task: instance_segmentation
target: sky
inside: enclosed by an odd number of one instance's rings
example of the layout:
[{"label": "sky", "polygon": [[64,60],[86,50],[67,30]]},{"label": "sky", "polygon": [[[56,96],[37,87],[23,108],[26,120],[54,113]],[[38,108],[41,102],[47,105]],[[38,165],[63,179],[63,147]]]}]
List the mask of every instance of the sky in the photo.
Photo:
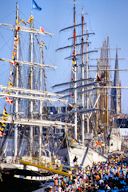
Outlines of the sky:
[{"label": "sky", "polygon": [[[71,63],[63,58],[70,55],[71,52],[68,50],[59,52],[55,52],[58,47],[65,46],[72,43],[67,41],[67,39],[72,33],[72,31],[67,33],[66,32],[60,33],[59,32],[60,29],[67,27],[73,24],[73,0],[35,0],[36,2],[42,9],[41,11],[33,10],[31,8],[31,0],[18,0],[19,7],[20,11],[20,17],[27,21],[31,13],[34,15],[35,21],[35,27],[38,28],[41,26],[47,31],[52,33],[54,35],[51,37],[42,37],[46,43],[47,47],[45,54],[45,62],[48,64],[56,65],[56,70],[48,70],[47,73],[48,86],[49,88],[53,85],[61,82],[70,80],[71,70]],[[82,11],[85,15],[85,20],[88,24],[88,28],[91,32],[95,32],[94,36],[90,38],[91,44],[91,48],[100,48],[104,40],[109,36],[110,42],[111,51],[111,55],[114,59],[115,55],[115,48],[121,48],[118,53],[120,58],[126,58],[126,61],[119,60],[119,67],[122,69],[127,68],[128,62],[128,24],[127,20],[128,16],[128,0],[76,0],[76,7],[77,21],[79,24]],[[0,0],[0,23],[6,23],[15,24],[15,18],[16,0]],[[11,54],[12,44],[8,46],[8,42],[11,41],[9,36],[9,32],[5,31],[0,31],[0,57],[9,58]],[[122,110],[124,113],[128,113],[128,90],[122,90]],[[0,63],[0,84],[4,83],[7,76],[6,72],[9,65]],[[128,72],[120,72],[120,77],[122,86],[126,86],[128,81]],[[99,55],[99,53],[96,54],[89,56],[96,59]],[[114,67],[114,63],[112,60],[111,63],[112,68]]]}]

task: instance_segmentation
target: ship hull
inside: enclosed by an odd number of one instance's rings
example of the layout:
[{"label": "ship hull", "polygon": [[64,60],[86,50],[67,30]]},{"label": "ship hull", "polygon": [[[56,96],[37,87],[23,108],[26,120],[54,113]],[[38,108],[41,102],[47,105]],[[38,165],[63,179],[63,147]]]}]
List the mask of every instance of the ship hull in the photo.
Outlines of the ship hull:
[{"label": "ship hull", "polygon": [[[107,157],[104,156],[93,149],[89,147],[83,146],[76,144],[78,145],[68,147],[67,149],[64,149],[60,151],[59,155],[62,156],[62,155],[66,157],[64,158],[67,159],[67,162],[70,167],[74,167],[75,164],[76,166],[76,164],[81,167],[92,166],[93,163],[103,162],[107,161]],[[76,161],[74,162],[75,157],[76,157]]]},{"label": "ship hull", "polygon": [[15,178],[13,175],[9,174],[2,174],[2,181],[0,183],[0,189],[1,191],[12,192],[18,191],[19,192],[30,192],[37,189],[41,188],[41,184],[40,181],[34,181],[28,180],[21,178]]},{"label": "ship hull", "polygon": [[28,192],[33,191],[42,187],[42,184],[52,179],[52,174],[51,174],[47,172],[42,173],[38,171],[26,170],[27,169],[9,168],[5,168],[0,170],[0,189],[2,189],[2,191],[11,192],[11,191],[13,192],[17,191],[20,192]]},{"label": "ship hull", "polygon": [[[75,163],[82,167],[88,166],[88,165],[92,166],[93,163],[104,162],[108,159],[107,158],[99,153],[93,149],[89,147],[82,147],[80,148],[76,146],[77,147],[73,147],[69,148],[68,152],[69,158],[70,166],[74,166]],[[74,159],[76,155],[77,160],[78,161],[74,162]]]}]

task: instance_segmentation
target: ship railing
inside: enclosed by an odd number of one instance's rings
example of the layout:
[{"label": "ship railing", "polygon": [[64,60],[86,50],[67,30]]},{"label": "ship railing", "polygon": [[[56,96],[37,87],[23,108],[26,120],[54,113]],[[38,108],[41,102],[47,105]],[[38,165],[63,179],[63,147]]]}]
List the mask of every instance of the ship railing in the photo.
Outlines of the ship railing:
[{"label": "ship railing", "polygon": [[26,161],[21,160],[20,163],[27,166],[32,166],[36,167],[40,170],[43,170],[58,174],[59,175],[69,176],[67,177],[71,176],[71,172],[69,172],[63,171],[63,169],[62,164],[59,168],[57,165],[55,167],[53,163],[52,165],[52,162],[44,165],[40,163],[38,163]]},{"label": "ship railing", "polygon": [[25,156],[27,157],[23,157],[19,160],[22,162],[22,161],[26,161],[32,163],[42,165],[47,167],[48,168],[52,168],[60,170],[62,170],[63,166],[61,163],[62,162],[58,159],[53,159],[51,162],[51,158],[48,158],[44,156],[38,157],[31,157]]}]

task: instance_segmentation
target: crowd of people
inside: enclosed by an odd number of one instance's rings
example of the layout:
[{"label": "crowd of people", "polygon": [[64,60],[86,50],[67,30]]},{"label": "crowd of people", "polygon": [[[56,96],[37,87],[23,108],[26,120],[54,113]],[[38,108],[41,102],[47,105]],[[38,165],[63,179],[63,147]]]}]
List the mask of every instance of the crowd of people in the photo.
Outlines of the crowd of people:
[{"label": "crowd of people", "polygon": [[96,163],[98,164],[93,163],[93,166],[88,166],[84,168],[81,168],[77,166],[72,170],[72,173],[70,177],[64,177],[60,176],[56,177],[53,178],[53,185],[49,186],[46,191],[53,192],[94,192],[99,191],[97,192],[111,191],[115,192],[122,191],[128,192],[128,163],[127,158],[121,155],[122,156],[113,156],[106,162],[102,162]]}]

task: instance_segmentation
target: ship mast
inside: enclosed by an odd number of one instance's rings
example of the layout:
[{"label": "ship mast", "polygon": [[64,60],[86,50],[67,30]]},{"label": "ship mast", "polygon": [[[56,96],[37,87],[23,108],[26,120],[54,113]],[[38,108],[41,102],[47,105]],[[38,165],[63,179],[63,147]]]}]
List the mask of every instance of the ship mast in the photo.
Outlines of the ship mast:
[{"label": "ship mast", "polygon": [[[14,138],[14,159],[15,161],[18,154],[18,127],[19,126],[15,125]],[[19,41],[19,33],[17,29],[19,26],[19,11],[18,4],[16,4],[16,27],[15,34],[14,38],[18,40],[18,43]],[[19,64],[16,65],[15,74],[16,72],[15,77],[16,77],[15,82],[15,86],[18,87],[19,87]],[[15,109],[16,119],[18,119],[19,113],[18,115],[19,111],[19,100],[20,99],[16,98],[15,103]],[[18,44],[17,42],[16,55],[16,60],[19,60],[19,43]],[[15,93],[18,94],[18,93],[19,92]]]},{"label": "ship mast", "polygon": [[[76,21],[76,0],[74,0],[73,13],[73,25],[60,30],[60,32],[73,28],[73,36],[68,38],[68,40],[72,39],[73,40],[73,44],[68,46],[58,48],[57,51],[69,48],[73,48],[72,53],[72,55],[65,58],[66,59],[72,59],[72,75],[71,82],[62,83],[52,86],[54,87],[58,87],[64,85],[70,85],[71,87],[67,89],[65,89],[61,91],[55,92],[58,93],[64,93],[68,91],[72,91],[73,92],[74,100],[73,110],[74,114],[74,121],[75,127],[73,136],[77,141],[78,137],[78,126],[80,127],[80,138],[83,144],[84,144],[85,136],[85,114],[83,113],[80,115],[81,119],[81,123],[79,126],[78,123],[78,111],[80,111],[78,108],[78,101],[80,97],[80,101],[83,109],[84,111],[86,106],[87,110],[89,109],[89,102],[88,93],[86,93],[86,98],[85,95],[85,90],[86,92],[88,91],[84,89],[88,89],[87,86],[93,86],[95,82],[91,83],[90,84],[91,77],[89,80],[88,61],[89,53],[96,52],[98,51],[96,50],[89,50],[89,44],[88,39],[89,35],[94,35],[94,33],[89,33],[87,29],[86,28],[86,33],[84,33],[84,25],[87,23],[84,23],[84,17],[82,13],[81,19],[81,23],[77,24]],[[86,129],[86,133],[88,133],[90,132],[89,127],[89,115],[86,115],[86,123],[87,127]],[[80,35],[76,35],[76,30],[80,25],[82,28],[82,32]],[[81,52],[79,53],[76,52],[77,47],[81,47]],[[81,65],[78,65],[77,60],[78,62],[79,58],[81,58]],[[76,38],[81,38],[81,42],[80,43],[76,41],[78,39]],[[79,96],[80,92],[79,93],[79,88],[81,91],[81,96]],[[86,41],[84,41],[84,36],[86,36]],[[85,80],[88,83],[86,84],[85,85]],[[80,80],[79,77],[79,71],[80,73]],[[68,97],[71,95],[65,95]],[[83,46],[86,45],[86,47]],[[85,56],[86,54],[86,58]]]},{"label": "ship mast", "polygon": [[[84,51],[84,36],[83,38],[84,32],[84,18],[83,13],[81,18],[82,26],[82,32],[81,45],[82,59],[81,67],[82,79],[85,79],[85,74],[84,59],[84,53],[83,55]],[[85,133],[85,115],[86,114],[82,113],[81,128],[81,132],[82,142],[84,145]],[[85,97],[84,90],[85,90],[83,86],[82,91],[82,99],[81,97],[82,101],[82,106],[84,109],[85,105]],[[82,85],[84,85],[84,81],[82,81]]]},{"label": "ship mast", "polygon": [[[45,75],[45,70],[46,69],[42,68],[40,70],[40,90],[42,90],[43,88],[43,82],[44,80],[44,91],[46,91]],[[42,153],[41,154],[42,150],[42,131],[43,127],[41,125],[39,128],[39,159],[41,157]],[[44,63],[44,59],[43,55],[44,57],[43,51],[44,45],[42,41],[40,44],[39,42],[40,50],[40,63],[43,64]],[[40,109],[39,107],[40,115],[40,120],[42,120],[43,106],[43,101],[40,101]]]},{"label": "ship mast", "polygon": [[[74,0],[73,15],[74,26],[73,37],[73,67],[72,71],[73,71],[74,78],[73,80],[75,81],[74,86],[75,90],[74,91],[74,98],[75,106],[77,106],[77,88],[76,90],[77,85],[76,80],[77,82],[77,69],[76,54],[76,5],[75,7],[76,1]],[[74,115],[74,122],[75,126],[74,131],[74,137],[77,141],[77,118],[78,114],[77,116],[77,110]]]},{"label": "ship mast", "polygon": [[[34,88],[33,81],[34,71],[34,54],[33,56],[34,50],[34,34],[32,33],[30,33],[30,61],[33,65],[31,66],[30,67],[30,82],[29,80],[30,85],[30,89],[33,90]],[[32,156],[33,146],[33,131],[34,127],[32,125],[30,128],[30,156]],[[34,105],[33,100],[30,100],[30,115],[31,119],[33,119],[33,115]],[[31,23],[30,24],[30,28],[34,27],[33,26],[33,22]]]},{"label": "ship mast", "polygon": [[[87,41],[86,48],[86,77],[84,77],[88,79],[89,78],[88,67],[89,69],[88,63],[89,57],[88,59],[89,55],[88,52],[89,54],[88,45],[88,38],[89,34],[87,28],[86,30],[86,43]],[[87,133],[88,135],[90,131],[89,126],[89,118],[87,114],[86,122],[87,130],[86,129]],[[87,91],[86,98],[86,108],[89,109],[89,100],[88,93]]]}]

